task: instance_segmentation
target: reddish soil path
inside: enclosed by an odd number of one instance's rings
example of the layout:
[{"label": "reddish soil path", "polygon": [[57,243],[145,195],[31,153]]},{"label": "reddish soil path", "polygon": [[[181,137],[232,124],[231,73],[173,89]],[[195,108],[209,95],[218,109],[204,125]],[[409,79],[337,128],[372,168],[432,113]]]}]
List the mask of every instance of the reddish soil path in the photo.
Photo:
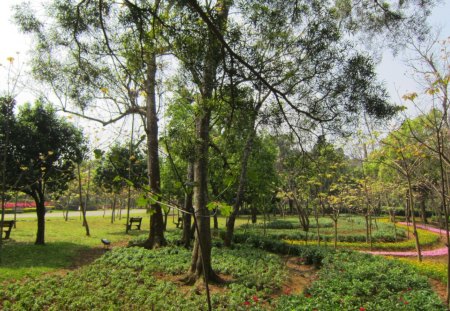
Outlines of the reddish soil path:
[{"label": "reddish soil path", "polygon": [[[417,256],[417,251],[368,251],[364,253],[367,253],[377,255],[395,256],[404,257],[410,257]],[[448,254],[448,247],[442,247],[436,249],[430,250],[426,250],[421,252],[422,256],[425,257],[443,256]],[[439,229],[432,227],[424,225],[417,224],[416,227],[425,230],[435,233],[445,233],[445,230]],[[406,225],[410,226],[411,225],[404,222],[400,222],[399,224]]]}]

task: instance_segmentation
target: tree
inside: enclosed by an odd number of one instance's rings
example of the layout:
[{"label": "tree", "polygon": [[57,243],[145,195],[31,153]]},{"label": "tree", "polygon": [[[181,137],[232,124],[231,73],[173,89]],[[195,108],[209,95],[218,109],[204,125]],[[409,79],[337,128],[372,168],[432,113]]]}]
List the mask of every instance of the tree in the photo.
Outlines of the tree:
[{"label": "tree", "polygon": [[48,192],[59,193],[67,189],[68,182],[74,178],[74,171],[77,165],[82,161],[86,148],[82,133],[73,126],[57,116],[53,108],[38,100],[33,106],[26,104],[21,107],[17,116],[12,123],[11,132],[15,139],[10,142],[10,148],[7,160],[7,180],[13,181],[20,177],[17,182],[12,182],[7,185],[11,190],[20,191],[29,195],[35,200],[38,223],[35,243],[39,245],[45,244],[45,199]]},{"label": "tree", "polygon": [[[139,5],[132,1],[126,1],[122,4],[103,0],[72,2],[64,2],[53,0],[47,6],[48,17],[54,24],[46,24],[25,5],[17,8],[15,19],[23,31],[35,36],[37,42],[32,65],[35,78],[51,88],[61,102],[61,109],[104,125],[112,124],[128,115],[136,113],[141,116],[146,134],[147,144],[148,185],[145,189],[152,198],[149,202],[152,212],[150,218],[150,233],[144,247],[151,248],[165,245],[163,217],[160,202],[161,197],[158,145],[158,125],[156,92],[157,80],[157,57],[165,52],[165,46],[161,40],[163,19],[156,17],[165,11],[161,0],[140,2]],[[96,108],[109,111],[110,118],[94,114]]]},{"label": "tree", "polygon": [[406,182],[404,189],[406,198],[406,212],[411,216],[413,227],[413,233],[415,240],[419,262],[422,260],[419,238],[416,226],[415,214],[414,189],[414,183],[419,180],[420,173],[418,173],[420,167],[427,156],[424,147],[416,143],[412,143],[407,134],[405,134],[409,131],[406,123],[396,131],[391,132],[382,142],[382,148],[371,154],[371,161],[380,163],[380,174],[385,174],[393,176],[397,175],[401,181]]},{"label": "tree", "polygon": [[[108,193],[114,194],[114,199],[111,220],[113,223],[117,196],[129,186],[132,185],[136,188],[142,188],[146,180],[146,170],[147,168],[144,157],[140,150],[134,147],[132,155],[130,153],[129,146],[124,146],[118,144],[114,145],[103,155],[99,150],[96,154],[100,157],[98,165],[96,168],[93,182]],[[131,168],[132,175],[129,173]]]},{"label": "tree", "polygon": [[[448,140],[450,125],[450,117],[448,112],[450,105],[449,91],[450,71],[449,43],[448,38],[439,42],[438,35],[422,41],[411,40],[409,46],[412,50],[415,57],[409,63],[415,77],[424,91],[420,93],[412,92],[403,96],[403,100],[411,102],[417,107],[420,107],[424,113],[419,117],[413,120],[407,120],[406,122],[410,131],[410,136],[422,146],[428,150],[439,163],[434,166],[439,168],[439,180],[436,187],[431,187],[439,194],[441,201],[441,207],[438,211],[440,216],[443,212],[445,216],[444,226],[446,230],[446,239],[449,252],[450,250],[449,218],[448,201],[448,176],[447,172],[450,162]],[[450,306],[450,282],[447,282],[447,305]],[[447,275],[447,279],[450,280],[450,268]],[[450,255],[447,264],[450,265]],[[421,108],[421,102],[425,107]]]}]

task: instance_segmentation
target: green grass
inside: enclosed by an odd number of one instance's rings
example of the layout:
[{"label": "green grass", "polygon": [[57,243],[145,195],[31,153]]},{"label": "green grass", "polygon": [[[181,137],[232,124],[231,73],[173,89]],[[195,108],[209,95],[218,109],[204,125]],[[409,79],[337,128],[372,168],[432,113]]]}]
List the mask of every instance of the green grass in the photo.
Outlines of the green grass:
[{"label": "green grass", "polygon": [[[125,232],[126,215],[123,211],[122,220],[116,219],[115,224],[110,223],[110,213],[106,214],[105,219],[101,216],[95,216],[87,217],[91,236],[87,237],[86,232],[78,213],[72,212],[68,222],[61,218],[47,217],[46,221],[45,246],[34,245],[37,227],[37,221],[32,218],[18,218],[17,227],[12,229],[10,240],[6,240],[2,248],[0,268],[0,283],[6,280],[17,279],[38,275],[56,270],[70,267],[80,251],[95,247],[102,247],[101,238],[108,238],[114,244],[120,242],[125,242],[139,235],[148,235],[149,217],[145,212],[132,216],[143,216],[142,231],[132,230],[127,236]],[[168,230],[176,228],[171,215],[168,219]],[[219,217],[219,227],[223,228],[225,224],[225,217]],[[248,218],[237,218],[237,224],[245,223]],[[8,215],[6,219],[12,219],[12,215]]]},{"label": "green grass", "polygon": [[18,279],[28,276],[34,276],[57,269],[66,268],[72,265],[74,259],[81,250],[93,247],[101,247],[101,243],[100,239],[104,237],[110,239],[112,243],[129,239],[124,232],[124,220],[111,224],[109,219],[98,217],[90,217],[88,220],[91,236],[87,237],[81,220],[73,218],[66,222],[62,219],[47,218],[46,223],[46,245],[42,246],[34,245],[35,236],[37,228],[37,224],[36,220],[26,219],[19,219],[17,223],[17,228],[13,228],[11,235],[11,240],[5,242],[2,251],[2,262],[0,266],[0,282],[9,279]]}]

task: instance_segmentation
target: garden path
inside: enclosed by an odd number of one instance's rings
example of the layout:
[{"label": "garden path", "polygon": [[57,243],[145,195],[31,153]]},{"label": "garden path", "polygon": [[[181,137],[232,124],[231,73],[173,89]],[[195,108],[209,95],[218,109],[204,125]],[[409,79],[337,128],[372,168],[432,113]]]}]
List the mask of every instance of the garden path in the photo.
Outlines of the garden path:
[{"label": "garden path", "polygon": [[[402,257],[410,257],[417,256],[417,251],[369,251],[365,253],[377,255],[397,256]],[[436,249],[430,250],[426,250],[421,252],[422,256],[425,257],[442,256],[448,254],[448,247],[442,247]],[[429,226],[417,224],[417,228],[421,228],[421,229],[436,233],[445,233],[445,230],[436,228]],[[411,225],[404,222],[400,222],[399,224],[406,225]]]}]

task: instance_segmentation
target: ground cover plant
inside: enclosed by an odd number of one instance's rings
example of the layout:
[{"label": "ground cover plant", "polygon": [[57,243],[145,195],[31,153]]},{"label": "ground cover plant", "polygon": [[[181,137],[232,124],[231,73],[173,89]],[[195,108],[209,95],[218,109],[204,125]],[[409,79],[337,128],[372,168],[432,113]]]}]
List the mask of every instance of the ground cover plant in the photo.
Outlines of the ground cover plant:
[{"label": "ground cover plant", "polygon": [[[148,250],[136,247],[115,249],[105,255],[90,266],[70,273],[66,276],[52,276],[30,279],[23,283],[11,284],[0,290],[0,298],[3,310],[137,310],[141,309],[170,310],[198,310],[206,308],[204,296],[198,293],[196,287],[186,287],[180,291],[180,284],[175,280],[161,279],[161,273],[168,275],[178,275],[183,273],[189,264],[190,252],[183,248],[173,246],[156,250]],[[281,259],[276,255],[243,246],[232,250],[213,248],[215,256],[214,264],[218,272],[231,276],[234,281],[221,292],[213,294],[212,300],[215,309],[237,310],[245,308],[245,302],[259,300],[269,304],[269,294],[280,288],[286,276]]]},{"label": "ground cover plant", "polygon": [[303,295],[282,296],[277,303],[276,310],[413,310],[447,310],[429,285],[427,278],[417,274],[415,270],[396,261],[386,259],[381,257],[352,252],[339,252],[325,257],[323,268],[319,271],[318,279]]},{"label": "ground cover plant", "polygon": [[[416,270],[399,262],[369,255],[350,252],[336,252],[316,247],[289,246],[282,242],[254,236],[236,245],[234,249],[213,247],[213,264],[219,274],[227,277],[228,282],[212,291],[212,301],[214,310],[360,310],[435,310],[446,310],[433,292],[424,277],[417,275]],[[137,310],[141,309],[164,310],[206,310],[206,303],[202,286],[195,287],[185,286],[179,281],[190,262],[190,250],[173,245],[152,251],[137,247],[113,249],[90,265],[67,274],[28,278],[21,282],[12,283],[0,289],[0,306],[4,310]],[[317,280],[303,293],[280,292],[288,277],[282,258],[265,250],[284,254],[289,247],[291,254],[307,263],[314,258],[323,264]]]},{"label": "ground cover plant", "polygon": [[415,268],[417,272],[428,277],[439,281],[445,284],[447,283],[447,272],[448,266],[447,268],[446,258],[440,257],[442,258],[428,258],[424,257],[421,263],[417,259],[411,258],[396,258],[401,262]]}]

